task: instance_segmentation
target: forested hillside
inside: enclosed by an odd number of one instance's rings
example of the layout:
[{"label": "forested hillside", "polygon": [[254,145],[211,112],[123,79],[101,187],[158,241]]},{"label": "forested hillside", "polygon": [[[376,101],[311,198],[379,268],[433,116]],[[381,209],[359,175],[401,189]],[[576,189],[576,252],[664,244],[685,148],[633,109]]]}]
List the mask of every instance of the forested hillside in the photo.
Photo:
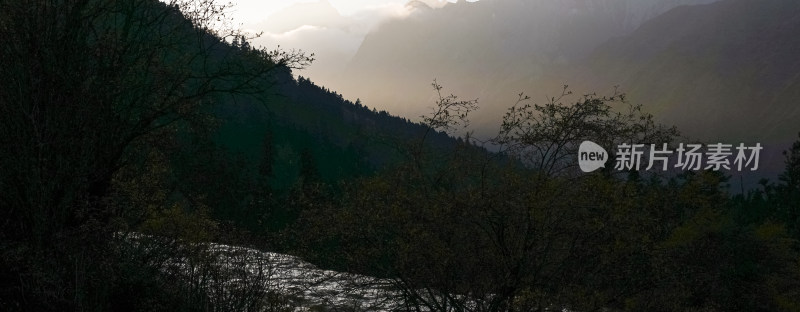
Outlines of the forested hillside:
[{"label": "forested hillside", "polygon": [[[335,188],[342,179],[370,174],[401,157],[402,146],[427,128],[350,101],[303,78],[294,79],[291,71],[308,66],[314,58],[299,51],[267,50],[250,46],[251,37],[227,25],[227,6],[208,1],[47,1],[7,1],[0,4],[0,68],[0,108],[3,114],[0,167],[2,189],[2,278],[0,306],[5,310],[33,310],[180,309],[205,305],[159,275],[145,254],[132,254],[117,239],[119,233],[135,230],[193,242],[214,239],[280,248],[285,243],[270,238],[297,219],[298,200],[323,183]],[[457,142],[439,133],[434,138],[445,146]],[[132,291],[139,299],[127,298]]]},{"label": "forested hillside", "polygon": [[726,172],[708,169],[662,172],[614,168],[614,150],[601,171],[581,172],[577,163],[579,145],[588,139],[608,148],[629,142],[675,145],[683,142],[678,128],[661,124],[645,105],[631,104],[623,93],[578,96],[565,86],[562,95],[540,102],[519,93],[516,104],[504,111],[497,135],[482,140],[474,137],[470,119],[483,103],[451,94],[434,79],[427,112],[416,123],[350,100],[295,73],[313,63],[313,56],[300,51],[252,47],[253,37],[229,25],[228,6],[211,1],[7,0],[0,5],[0,311],[373,311],[368,303],[383,311],[800,311],[800,140],[784,153],[779,180],[764,180],[753,190],[739,189]]}]

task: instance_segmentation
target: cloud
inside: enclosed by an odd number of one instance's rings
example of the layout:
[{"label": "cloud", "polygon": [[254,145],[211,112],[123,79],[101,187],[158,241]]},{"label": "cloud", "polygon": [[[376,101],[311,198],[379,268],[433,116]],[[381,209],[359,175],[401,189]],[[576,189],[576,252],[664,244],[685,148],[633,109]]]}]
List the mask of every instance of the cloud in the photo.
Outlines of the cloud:
[{"label": "cloud", "polygon": [[340,28],[334,28],[309,25],[303,25],[295,29],[280,33],[266,33],[252,42],[257,46],[263,46],[269,48],[273,48],[279,45],[284,49],[293,49],[302,50],[308,53],[315,53],[315,62],[307,69],[295,73],[312,78],[317,82],[332,79],[334,75],[343,71],[348,61],[355,53],[363,40],[364,36],[360,34]]},{"label": "cloud", "polygon": [[280,46],[284,49],[296,49],[315,54],[316,61],[307,69],[296,73],[320,82],[330,81],[343,72],[348,63],[355,55],[368,33],[385,21],[403,19],[411,15],[414,11],[440,7],[447,5],[449,1],[439,0],[295,0],[260,1],[242,0],[235,9],[240,13],[247,13],[249,20],[243,27],[251,33],[263,32],[262,36],[252,41],[252,44],[270,49]]},{"label": "cloud", "polygon": [[318,81],[323,81],[344,70],[345,65],[355,54],[368,32],[382,21],[407,17],[416,8],[406,5],[405,1],[395,1],[383,2],[371,0],[367,1],[349,1],[350,10],[343,15],[337,5],[338,1],[319,0],[311,2],[301,2],[288,5],[270,14],[259,22],[246,25],[246,29],[255,32],[264,32],[261,37],[252,41],[253,45],[273,48],[279,45],[286,49],[298,49],[315,54],[316,61],[310,68],[300,73]]}]

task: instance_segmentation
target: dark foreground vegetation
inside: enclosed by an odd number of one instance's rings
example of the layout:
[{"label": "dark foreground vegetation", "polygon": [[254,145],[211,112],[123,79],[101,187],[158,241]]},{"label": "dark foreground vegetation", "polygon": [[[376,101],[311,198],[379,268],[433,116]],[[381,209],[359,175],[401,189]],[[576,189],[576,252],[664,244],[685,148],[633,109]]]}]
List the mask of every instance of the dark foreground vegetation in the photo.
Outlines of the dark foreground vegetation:
[{"label": "dark foreground vegetation", "polygon": [[[759,188],[734,196],[729,190],[729,175],[708,170],[670,175],[649,175],[605,169],[587,175],[576,171],[576,145],[587,138],[608,147],[621,142],[656,143],[676,141],[677,130],[657,125],[640,107],[627,104],[622,95],[573,97],[569,94],[539,106],[524,98],[508,111],[498,136],[484,143],[468,136],[455,140],[444,134],[463,130],[477,103],[448,96],[434,83],[439,98],[432,113],[417,124],[350,102],[304,78],[292,79],[291,70],[309,65],[313,58],[297,51],[265,50],[249,46],[249,37],[226,24],[225,7],[211,1],[7,0],[0,2],[0,300],[1,311],[293,311],[296,300],[265,283],[265,272],[246,272],[246,258],[221,265],[206,241],[238,244],[294,254],[328,268],[384,278],[401,294],[397,307],[410,311],[536,311],[568,309],[572,311],[800,311],[800,140],[786,154],[786,169],[777,182],[764,181]],[[482,146],[487,143],[502,152],[489,153]]]}]

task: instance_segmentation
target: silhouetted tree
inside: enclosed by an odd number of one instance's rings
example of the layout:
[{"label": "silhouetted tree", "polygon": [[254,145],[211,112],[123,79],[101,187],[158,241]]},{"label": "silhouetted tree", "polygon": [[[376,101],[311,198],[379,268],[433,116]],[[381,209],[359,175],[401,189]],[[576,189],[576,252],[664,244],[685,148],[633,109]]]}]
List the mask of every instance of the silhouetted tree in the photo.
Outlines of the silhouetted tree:
[{"label": "silhouetted tree", "polygon": [[279,75],[287,75],[289,68],[306,66],[312,59],[300,53],[234,47],[225,42],[243,33],[224,24],[227,7],[208,0],[178,0],[165,3],[155,1],[53,0],[11,1],[0,2],[0,68],[0,137],[0,185],[8,189],[0,195],[2,230],[3,275],[7,276],[0,285],[3,305],[12,307],[27,302],[42,305],[31,309],[77,310],[102,309],[105,289],[112,281],[104,277],[113,265],[104,261],[105,247],[132,206],[113,204],[108,196],[121,168],[134,164],[139,156],[151,149],[140,149],[143,142],[162,142],[155,146],[170,145],[161,139],[173,137],[176,130],[207,125],[209,107],[230,94],[259,94],[272,86]]}]

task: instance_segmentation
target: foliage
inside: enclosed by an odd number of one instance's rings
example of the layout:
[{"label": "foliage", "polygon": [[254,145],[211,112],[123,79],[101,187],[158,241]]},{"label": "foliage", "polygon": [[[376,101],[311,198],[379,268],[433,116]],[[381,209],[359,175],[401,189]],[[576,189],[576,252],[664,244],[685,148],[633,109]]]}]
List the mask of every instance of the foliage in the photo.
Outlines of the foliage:
[{"label": "foliage", "polygon": [[[5,191],[0,196],[2,227],[0,234],[0,252],[3,256],[0,289],[2,310],[106,310],[126,287],[152,287],[160,279],[147,262],[126,261],[127,256],[115,253],[119,243],[111,238],[119,230],[146,229],[162,234],[206,239],[213,235],[216,222],[208,219],[208,206],[219,206],[187,188],[178,189],[176,156],[187,151],[187,141],[205,137],[203,131],[213,125],[210,108],[231,94],[262,94],[275,84],[276,74],[307,65],[312,59],[299,52],[272,51],[228,44],[226,40],[242,34],[236,30],[212,24],[225,18],[225,7],[206,0],[163,3],[156,1],[54,0],[14,1],[0,2],[0,106],[0,151],[0,183]],[[145,285],[129,285],[117,278],[130,278],[142,273]],[[148,289],[134,288],[160,301],[158,293]],[[188,309],[201,308],[191,297],[185,301]],[[166,283],[164,289],[182,286]],[[209,180],[214,172],[203,170]]]},{"label": "foliage", "polygon": [[578,145],[585,140],[591,140],[603,146],[614,146],[618,143],[631,142],[647,144],[652,143],[670,143],[678,134],[676,127],[667,127],[655,123],[652,115],[644,112],[641,105],[634,105],[627,102],[624,93],[615,92],[609,96],[585,95],[571,106],[563,103],[572,93],[565,84],[560,97],[552,97],[543,105],[527,103],[531,98],[520,93],[518,102],[507,111],[503,119],[500,132],[494,142],[503,146],[508,153],[514,155],[522,161],[547,175],[566,174],[574,174],[568,169],[574,169],[576,162],[573,158],[577,153]]},{"label": "foliage", "polygon": [[757,220],[737,221],[738,205],[747,210],[755,208],[727,194],[727,177],[717,172],[687,172],[668,180],[658,176],[624,178],[601,172],[577,175],[568,172],[577,144],[588,138],[602,142],[625,142],[629,140],[671,140],[678,131],[654,124],[651,115],[642,112],[641,106],[632,106],[629,114],[616,113],[609,104],[623,97],[588,97],[572,106],[553,101],[543,106],[511,107],[497,140],[515,157],[503,158],[498,154],[485,153],[469,139],[451,149],[446,156],[430,153],[416,153],[412,144],[409,161],[389,168],[376,176],[356,180],[345,188],[341,196],[303,214],[301,231],[313,249],[305,254],[332,267],[393,279],[408,310],[450,311],[641,310],[765,311],[798,309],[794,296],[798,292],[797,237],[792,237],[782,222],[770,217]]}]

